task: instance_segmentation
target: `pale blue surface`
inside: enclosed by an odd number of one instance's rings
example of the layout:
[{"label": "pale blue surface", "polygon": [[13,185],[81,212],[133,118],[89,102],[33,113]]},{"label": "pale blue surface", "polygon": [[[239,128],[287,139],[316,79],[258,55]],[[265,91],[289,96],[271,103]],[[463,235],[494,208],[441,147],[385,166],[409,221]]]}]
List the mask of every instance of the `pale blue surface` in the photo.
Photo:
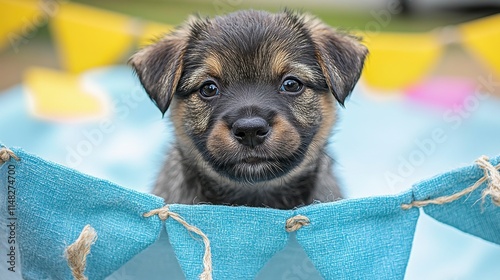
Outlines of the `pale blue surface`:
[{"label": "pale blue surface", "polygon": [[[40,119],[32,115],[29,110],[29,104],[26,90],[21,86],[14,87],[0,94],[0,141],[6,145],[22,147],[32,153],[44,158],[78,170],[91,175],[110,180],[125,187],[145,192],[149,192],[157,170],[162,165],[164,151],[169,145],[169,130],[159,112],[144,92],[136,78],[128,67],[113,67],[87,73],[82,79],[83,83],[89,88],[94,88],[104,95],[111,105],[108,114],[102,118],[85,121],[68,122],[64,120],[57,122]],[[81,143],[87,143],[92,148],[88,154],[75,154]],[[104,131],[99,127],[102,120],[107,120],[113,128],[111,132]]]}]

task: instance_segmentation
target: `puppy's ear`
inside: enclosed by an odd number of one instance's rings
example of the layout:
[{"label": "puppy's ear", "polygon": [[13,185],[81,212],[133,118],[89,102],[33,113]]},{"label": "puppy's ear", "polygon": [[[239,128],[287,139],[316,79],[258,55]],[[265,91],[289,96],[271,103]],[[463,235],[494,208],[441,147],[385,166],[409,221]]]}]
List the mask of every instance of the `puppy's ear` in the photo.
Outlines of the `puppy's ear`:
[{"label": "puppy's ear", "polygon": [[329,88],[341,105],[343,105],[346,99],[352,91],[360,76],[368,50],[364,45],[362,45],[359,39],[351,35],[337,31],[326,25],[317,19],[310,19],[307,23],[311,37],[316,48],[316,55]]},{"label": "puppy's ear", "polygon": [[168,108],[175,92],[183,70],[183,56],[188,43],[189,36],[187,31],[183,29],[179,29],[169,34],[157,42],[144,48],[132,56],[129,61],[137,74],[144,88],[150,97],[160,110],[164,114]]}]

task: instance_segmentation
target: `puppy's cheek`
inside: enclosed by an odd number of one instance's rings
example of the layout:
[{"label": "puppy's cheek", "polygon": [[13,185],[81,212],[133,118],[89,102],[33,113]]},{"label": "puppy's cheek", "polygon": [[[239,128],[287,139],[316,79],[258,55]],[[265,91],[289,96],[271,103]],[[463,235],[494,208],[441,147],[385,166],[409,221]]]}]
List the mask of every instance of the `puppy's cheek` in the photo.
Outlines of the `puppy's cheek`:
[{"label": "puppy's cheek", "polygon": [[221,121],[217,121],[213,128],[208,136],[207,145],[207,149],[209,153],[213,156],[217,158],[222,158],[227,157],[234,153],[236,150],[237,143],[231,136],[226,124]]},{"label": "puppy's cheek", "polygon": [[205,102],[199,98],[197,94],[191,94],[188,98],[184,100],[183,125],[186,132],[191,135],[198,135],[203,133],[207,131],[209,122],[213,109]]},{"label": "puppy's cheek", "polygon": [[322,149],[330,136],[333,127],[336,120],[336,102],[332,94],[320,94],[319,101],[319,105],[316,110],[321,113],[322,119],[317,132],[312,141],[308,152],[311,156],[316,157],[317,152]]},{"label": "puppy's cheek", "polygon": [[318,110],[321,104],[320,98],[317,93],[310,89],[305,89],[305,91],[300,95],[296,97],[292,105],[292,113],[296,119],[302,127],[312,127],[320,125],[322,121],[322,117],[321,110]]},{"label": "puppy's cheek", "polygon": [[282,156],[286,156],[291,155],[300,147],[301,138],[299,133],[295,127],[284,117],[280,115],[277,115],[274,122],[271,135],[267,142],[269,147],[273,150],[275,154]]},{"label": "puppy's cheek", "polygon": [[179,100],[174,97],[173,102],[172,100],[171,108],[169,108],[170,112],[170,118],[173,124],[175,129],[176,137],[183,143],[188,143],[191,141],[189,137],[184,129],[184,121],[186,113],[186,106],[184,101],[183,100]]},{"label": "puppy's cheek", "polygon": [[330,133],[336,121],[336,106],[337,102],[332,94],[327,93],[320,96],[320,107],[322,116],[322,120],[318,134],[319,138],[326,140],[330,135]]}]

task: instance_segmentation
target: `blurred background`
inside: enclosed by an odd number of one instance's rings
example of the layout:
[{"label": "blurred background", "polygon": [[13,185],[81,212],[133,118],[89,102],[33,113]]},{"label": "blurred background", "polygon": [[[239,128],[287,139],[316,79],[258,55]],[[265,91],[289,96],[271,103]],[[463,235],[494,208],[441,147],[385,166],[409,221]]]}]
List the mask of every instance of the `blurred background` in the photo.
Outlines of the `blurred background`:
[{"label": "blurred background", "polygon": [[[482,153],[492,157],[500,154],[500,54],[500,1],[490,0],[365,0],[359,1],[337,0],[282,1],[212,0],[202,1],[120,0],[0,0],[0,142],[8,146],[18,146],[44,158],[95,176],[113,181],[125,187],[145,192],[150,190],[172,140],[171,126],[149,99],[126,63],[132,53],[181,23],[190,15],[216,16],[247,8],[277,11],[287,7],[315,15],[330,25],[360,35],[370,51],[362,77],[345,108],[339,108],[339,121],[327,149],[337,162],[335,169],[347,198],[400,193],[417,182],[458,167],[472,164]],[[414,247],[407,272],[407,279],[498,279],[500,252],[499,246],[469,236],[423,215],[418,224]],[[307,279],[318,279],[312,274]]]},{"label": "blurred background", "polygon": [[[349,30],[358,30],[363,33],[394,32],[416,33],[429,32],[443,33],[435,35],[438,44],[440,40],[455,40],[454,32],[446,28],[497,13],[500,9],[500,0],[421,0],[417,1],[401,0],[365,0],[355,1],[343,0],[329,1],[325,0],[293,1],[203,0],[174,1],[158,0],[135,1],[131,0],[108,0],[104,1],[94,0],[42,0],[38,1],[21,0],[17,1],[2,1],[2,29],[3,50],[0,56],[1,74],[0,89],[5,89],[20,82],[26,69],[34,65],[48,67],[55,69],[65,69],[58,39],[51,24],[54,18],[62,17],[61,6],[68,4],[79,4],[102,9],[102,12],[113,12],[125,17],[114,22],[113,26],[118,28],[134,28],[128,31],[137,35],[142,32],[141,28],[146,21],[173,26],[180,24],[190,15],[197,13],[204,16],[213,16],[248,8],[276,11],[289,7],[314,14],[330,25]],[[444,55],[436,58],[429,70],[442,71],[446,74],[476,76],[479,72],[488,71],[477,62],[469,59],[474,54],[464,54],[455,44],[449,44]],[[119,55],[115,55],[113,63],[125,63],[129,55],[136,47],[132,44],[123,44],[123,49]],[[88,21],[86,25],[99,25],[103,18],[88,18],[77,10],[74,15],[68,12],[68,16],[81,18]],[[75,36],[82,36],[75,31]],[[110,16],[104,13],[102,17]]]}]

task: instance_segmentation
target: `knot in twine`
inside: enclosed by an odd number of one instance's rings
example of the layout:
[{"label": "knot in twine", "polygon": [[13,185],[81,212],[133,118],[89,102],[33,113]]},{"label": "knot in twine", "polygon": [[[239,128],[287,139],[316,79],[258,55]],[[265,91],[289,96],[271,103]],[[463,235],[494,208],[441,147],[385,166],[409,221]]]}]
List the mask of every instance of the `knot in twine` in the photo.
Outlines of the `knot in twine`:
[{"label": "knot in twine", "polygon": [[495,205],[500,206],[500,164],[494,166],[489,162],[489,158],[483,155],[475,161],[478,166],[484,171],[484,176],[478,180],[475,184],[461,191],[456,193],[449,196],[444,196],[433,199],[418,201],[414,201],[408,204],[402,204],[401,207],[402,209],[406,210],[410,209],[414,207],[422,207],[426,206],[430,204],[435,204],[439,205],[451,202],[456,200],[472,192],[481,186],[484,182],[488,181],[488,185],[482,192],[481,198],[484,204],[487,195],[491,197],[492,201]]},{"label": "knot in twine", "polygon": [[486,156],[481,156],[476,162],[479,167],[483,169],[485,174],[483,178],[488,178],[488,187],[483,190],[482,195],[482,199],[484,203],[485,197],[489,195],[495,205],[500,206],[500,165],[494,166],[489,162],[489,158]]},{"label": "knot in twine", "polygon": [[210,242],[208,238],[201,230],[196,227],[189,224],[178,214],[170,211],[168,206],[166,204],[163,208],[155,209],[143,214],[144,217],[150,217],[156,215],[163,221],[167,220],[169,217],[173,219],[183,225],[187,230],[195,233],[201,237],[203,241],[205,249],[203,260],[203,271],[199,277],[202,280],[212,280],[212,259],[211,255]]},{"label": "knot in twine", "polygon": [[285,228],[287,232],[294,232],[306,225],[308,225],[310,224],[310,220],[305,216],[301,215],[297,215],[295,216],[290,218],[286,220],[286,223]]},{"label": "knot in twine", "polygon": [[13,158],[18,161],[20,160],[11,150],[5,147],[1,148],[0,149],[0,165],[1,165],[7,162],[12,158]]},{"label": "knot in twine", "polygon": [[73,244],[68,246],[65,251],[65,256],[72,273],[75,280],[85,280],[89,279],[84,275],[84,273],[86,266],[87,255],[90,253],[91,246],[96,242],[97,238],[97,234],[94,228],[87,224],[83,229],[80,235]]}]

